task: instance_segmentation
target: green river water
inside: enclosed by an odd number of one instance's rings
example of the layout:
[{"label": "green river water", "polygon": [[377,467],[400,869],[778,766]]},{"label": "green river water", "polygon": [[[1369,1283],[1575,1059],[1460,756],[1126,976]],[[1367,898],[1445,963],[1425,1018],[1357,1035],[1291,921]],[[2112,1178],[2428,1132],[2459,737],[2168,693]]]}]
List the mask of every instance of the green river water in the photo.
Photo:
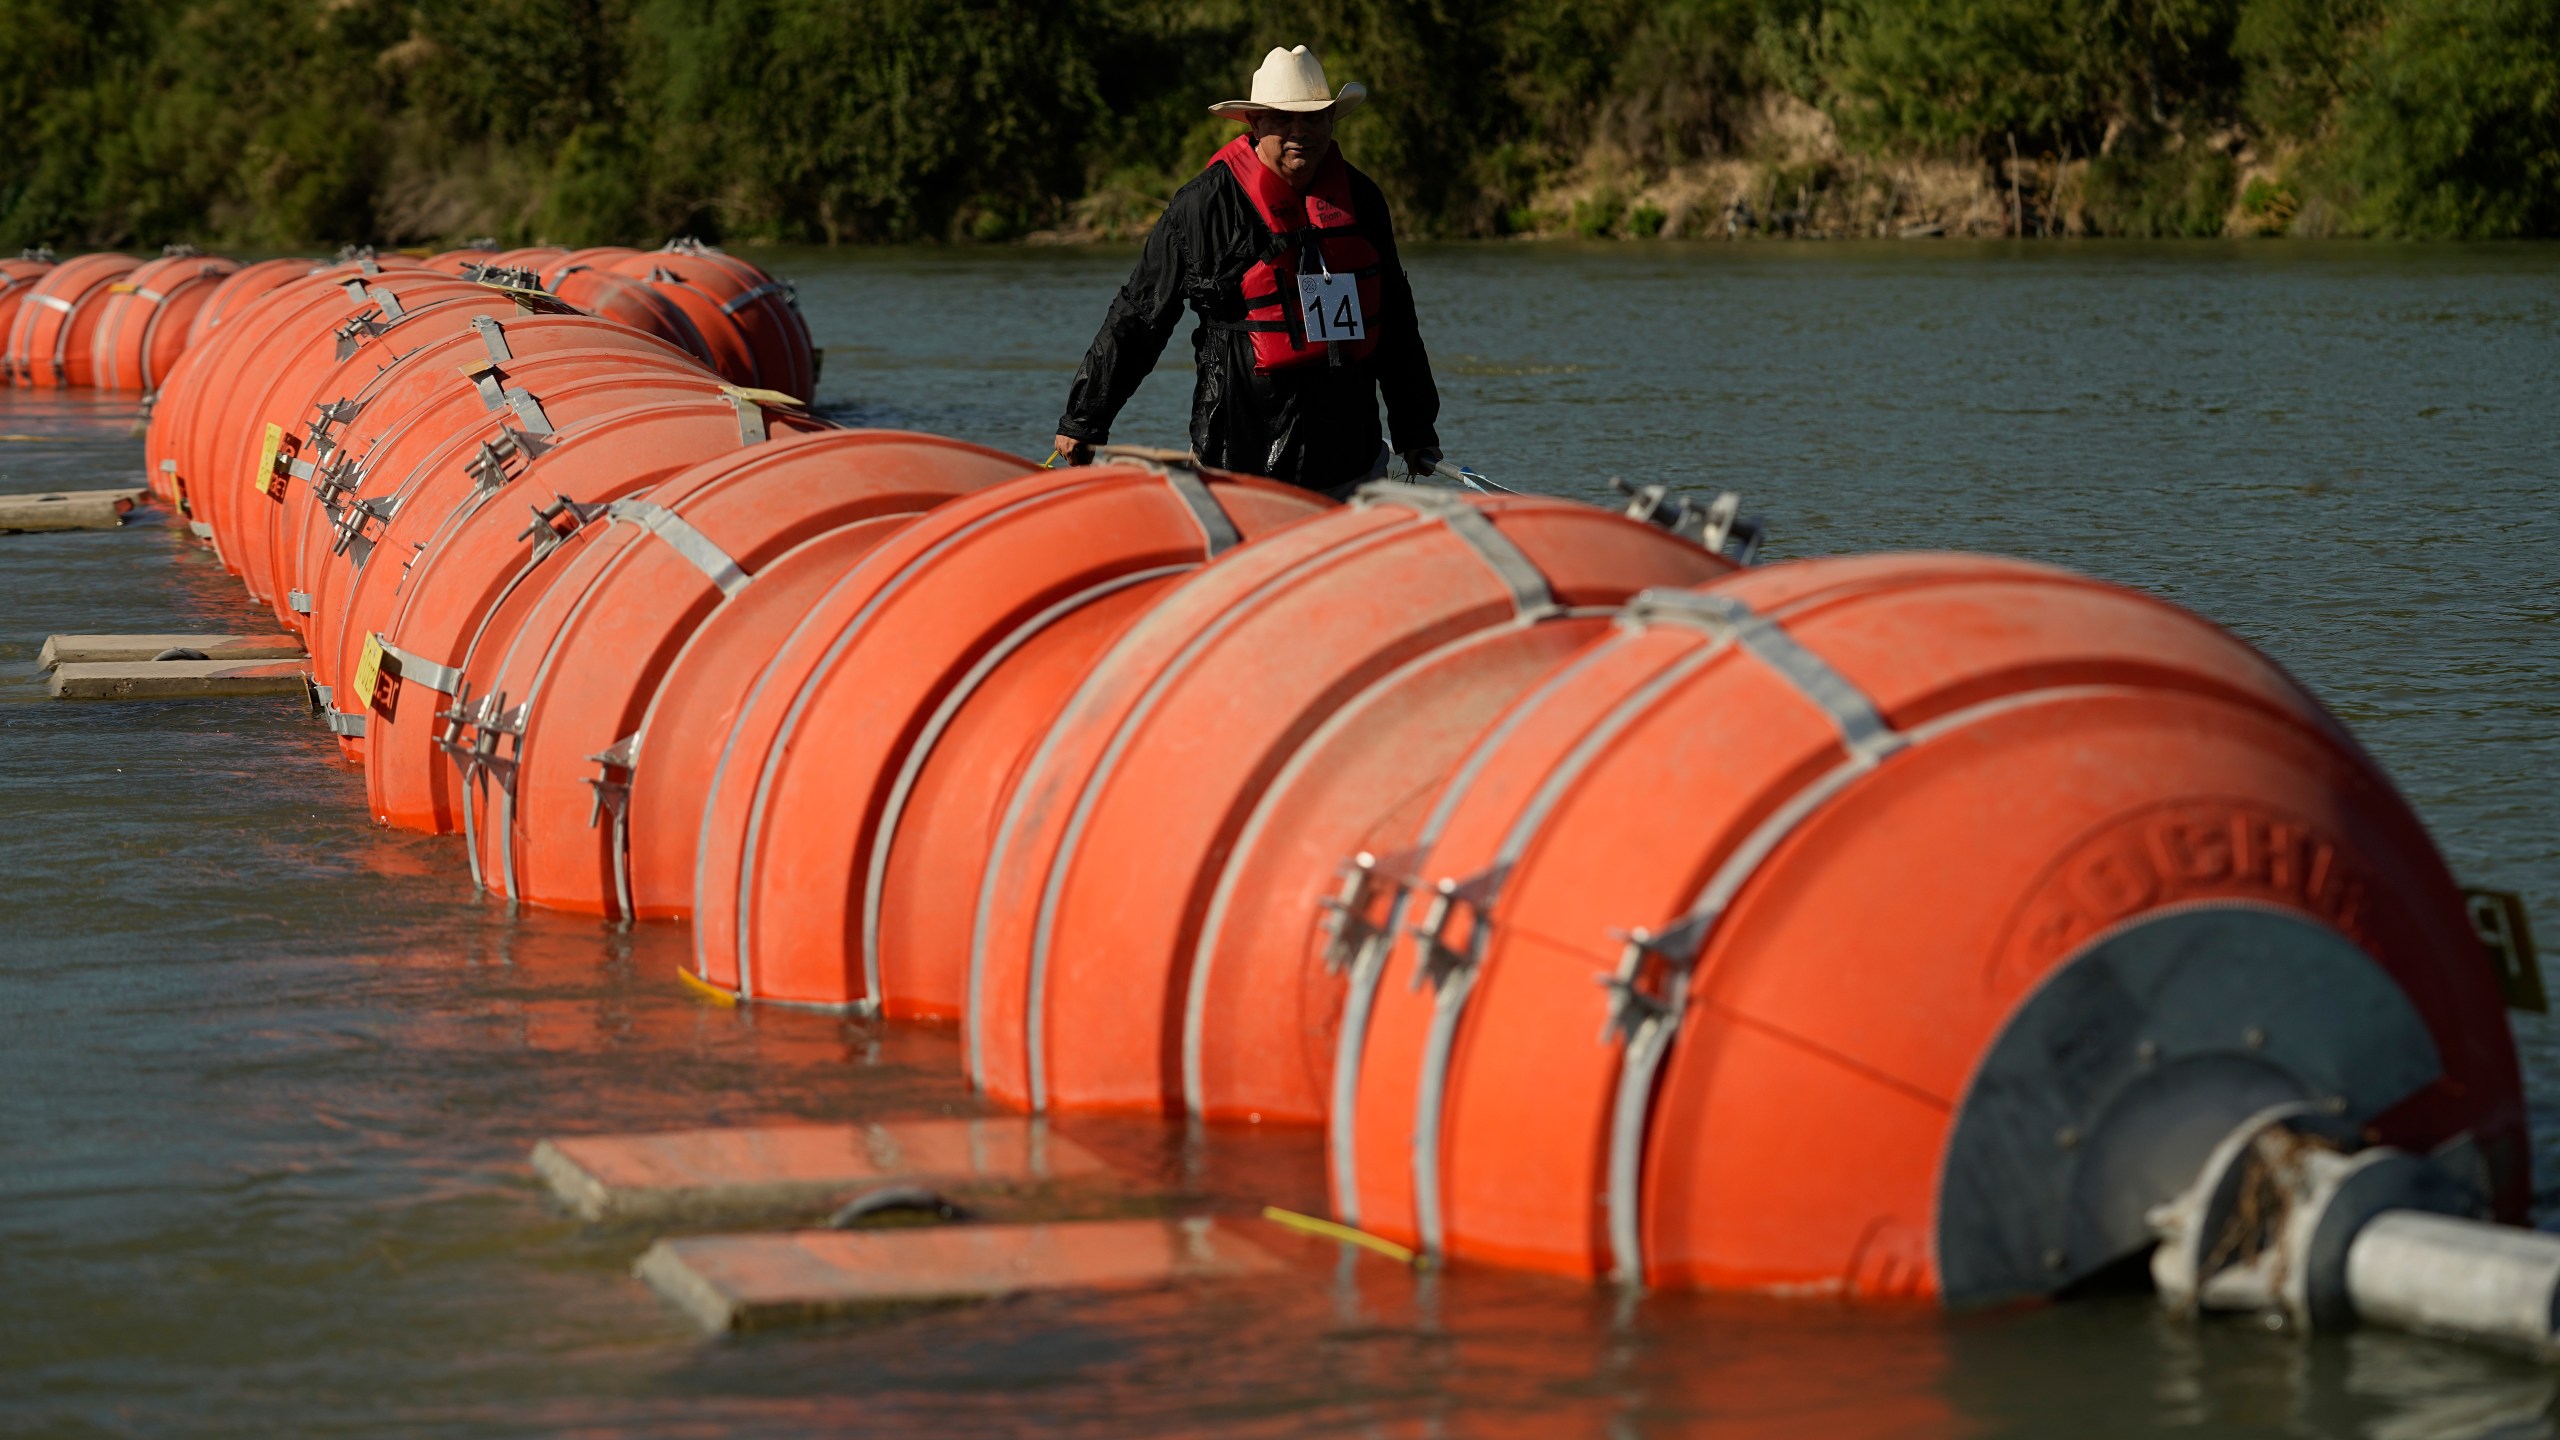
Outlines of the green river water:
[{"label": "green river water", "polygon": [[[808,1333],[708,1342],[627,1273],[648,1234],[580,1226],[545,1203],[525,1156],[546,1133],[973,1111],[948,1033],[700,1004],[676,981],[683,931],[509,912],[473,896],[459,842],[376,831],[326,735],[287,701],[92,705],[48,701],[34,662],[47,633],[265,628],[235,582],[176,528],[143,522],[117,532],[0,537],[0,1431],[10,1435],[1826,1435],[2527,1436],[2560,1430],[2560,1371],[2388,1333],[2317,1338],[2162,1321],[2140,1295],[1983,1316],[1726,1297],[1649,1296],[1469,1269],[1424,1276],[1274,1236],[1286,1274],[1213,1288],[907,1312]],[[1423,247],[1409,257],[1439,372],[1449,453],[1519,488],[1599,498],[1608,475],[1741,490],[1784,557],[1888,547],[1967,547],[2053,560],[2165,595],[2233,627],[2302,676],[2390,767],[2465,880],[2520,890],[2551,934],[2560,916],[2560,248],[2180,245]],[[1122,251],[759,252],[796,282],[827,362],[821,409],[845,423],[923,428],[1042,455],[1076,359],[1131,256]],[[1061,1126],[1206,1213],[1324,1203],[1315,1135],[1092,1123]],[[129,405],[0,393],[0,492],[128,483],[141,466]],[[2515,1017],[2535,1106],[2541,1211],[2560,1224],[2560,1044],[2549,1020]],[[1116,438],[1178,445],[1189,383],[1181,338]]]}]

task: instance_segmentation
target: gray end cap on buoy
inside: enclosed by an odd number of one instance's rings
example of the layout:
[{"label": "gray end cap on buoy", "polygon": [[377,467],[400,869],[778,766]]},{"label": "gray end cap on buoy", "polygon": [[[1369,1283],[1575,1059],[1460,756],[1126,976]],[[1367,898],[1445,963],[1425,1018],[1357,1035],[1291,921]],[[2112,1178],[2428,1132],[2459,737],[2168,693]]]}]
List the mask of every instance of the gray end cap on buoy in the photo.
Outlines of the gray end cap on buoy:
[{"label": "gray end cap on buoy", "polygon": [[2437,1079],[2442,1063],[2421,1017],[2382,968],[2342,934],[2296,912],[2234,901],[2188,906],[2144,917],[2095,938],[2045,976],[2007,1021],[1970,1081],[1952,1127],[1939,1181],[1937,1256],[1945,1303],[1959,1307],[2056,1293],[2154,1245],[2147,1212],[2179,1195],[2234,1126],[2271,1106],[2300,1101],[2351,1125],[2371,1118]]}]

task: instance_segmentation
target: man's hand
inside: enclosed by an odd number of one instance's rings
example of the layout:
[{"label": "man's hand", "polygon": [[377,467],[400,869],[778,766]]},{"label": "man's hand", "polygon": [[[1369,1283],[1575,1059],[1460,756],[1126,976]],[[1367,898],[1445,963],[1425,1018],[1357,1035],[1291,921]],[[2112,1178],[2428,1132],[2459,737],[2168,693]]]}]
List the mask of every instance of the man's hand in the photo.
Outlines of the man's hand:
[{"label": "man's hand", "polygon": [[1437,448],[1423,448],[1407,453],[1404,458],[1410,474],[1419,477],[1432,474],[1444,456]]},{"label": "man's hand", "polygon": [[1092,463],[1093,455],[1091,447],[1087,442],[1062,434],[1054,436],[1054,447],[1061,463],[1070,466],[1080,466]]}]

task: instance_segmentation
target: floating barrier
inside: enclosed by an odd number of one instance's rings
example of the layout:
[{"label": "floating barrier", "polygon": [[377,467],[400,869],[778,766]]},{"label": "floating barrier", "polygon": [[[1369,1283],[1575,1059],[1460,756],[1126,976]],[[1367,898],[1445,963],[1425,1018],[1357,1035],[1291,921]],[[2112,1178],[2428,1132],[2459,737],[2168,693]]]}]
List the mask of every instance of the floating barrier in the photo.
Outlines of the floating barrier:
[{"label": "floating barrier", "polygon": [[2229,1126],[2277,1100],[2307,1100],[2402,1145],[2475,1140],[2502,1214],[2522,1211],[2523,1101],[2497,993],[2443,865],[2371,761],[2279,670],[2229,635],[2155,600],[2042,567],[1967,557],[1891,556],[1768,566],[1706,589],[1648,591],[1611,636],[1514,707],[1434,799],[1407,883],[1370,902],[1336,1063],[1332,1180],[1345,1219],[1437,1254],[1662,1285],[1983,1301],[2055,1292],[2147,1247],[2157,1177],[2187,1178]]},{"label": "floating barrier", "polygon": [[13,384],[49,389],[86,387],[95,384],[94,340],[111,286],[142,265],[135,257],[108,252],[77,256],[47,268],[21,299],[8,332],[6,351],[1,360]]},{"label": "floating barrier", "polygon": [[[653,749],[642,722],[661,679],[687,640],[713,611],[752,587],[779,557],[820,536],[853,527],[880,541],[940,505],[1031,469],[1021,458],[942,438],[833,429],[736,449],[594,514],[562,544],[541,586],[521,585],[525,614],[492,619],[470,647],[461,694],[508,718],[504,733],[486,739],[504,769],[488,772],[487,801],[472,808],[477,871],[493,892],[554,908],[628,915],[632,910],[620,802]],[[770,653],[797,616],[772,610],[768,637],[731,642],[750,653]],[[667,837],[651,828],[638,844],[660,854],[697,828],[688,821]],[[704,770],[698,752],[678,749],[673,762]]]},{"label": "floating barrier", "polygon": [[[1215,1121],[1322,1123],[1340,1232],[1390,1252],[1668,1286],[1983,1303],[2062,1294],[2146,1255],[2169,1307],[2436,1330],[2559,1353],[2560,1240],[2511,1229],[2531,1194],[2520,1070],[2465,896],[2382,771],[2298,684],[2240,640],[2169,604],[2050,568],[1986,557],[1894,554],[1752,566],[1729,498],[1703,515],[1649,486],[1621,513],[1534,496],[1373,484],[1348,504],[1148,451],[1068,471],[935,436],[837,429],[804,413],[818,357],[786,286],[746,262],[682,241],[663,249],[465,251],[242,266],[187,255],[0,264],[12,372],[27,383],[155,388],[146,463],[308,657],[119,659],[55,678],[64,693],[168,695],[309,685],[382,824],[463,833],[475,876],[510,901],[693,926],[692,978],[723,997],[961,1022],[972,1082],[1017,1110],[1119,1110]],[[736,1283],[796,1243],[666,1259],[667,1284]]]},{"label": "floating barrier", "polygon": [[[896,1015],[958,1018],[966,997],[966,921],[1000,784],[1107,641],[1173,583],[1223,552],[1331,508],[1304,490],[1163,464],[1126,462],[1035,473],[941,508],[865,558],[811,607],[764,673],[725,742],[703,812],[693,915],[697,974],[709,986],[746,997],[839,1008],[881,1003]],[[939,922],[945,933],[918,937],[911,929]]]},{"label": "floating barrier", "polygon": [[627,276],[643,279],[686,314],[710,348],[714,369],[743,383],[771,389],[805,400],[813,399],[816,381],[814,348],[791,289],[751,263],[692,241],[678,240],[662,250],[622,257],[606,267]]},{"label": "floating barrier", "polygon": [[[49,251],[29,250],[13,258],[0,258],[0,341],[5,341],[14,331],[15,320],[21,304],[35,286],[57,263]],[[0,380],[4,380],[9,372],[5,350],[0,348]]]},{"label": "floating barrier", "polygon": [[[1451,642],[1488,627],[1532,625],[1550,616],[1619,603],[1645,584],[1697,582],[1729,567],[1687,538],[1582,504],[1542,499],[1473,500],[1437,488],[1370,486],[1354,505],[1235,552],[1160,600],[1092,669],[1044,737],[1002,810],[974,908],[967,1040],[972,1079],[995,1099],[1037,1110],[1087,1108],[1181,1112],[1183,1054],[1215,1040],[1186,1034],[1192,959],[1225,861],[1270,783],[1335,710]],[[1301,897],[1308,915],[1317,914],[1321,890]],[[1366,802],[1383,810],[1397,797],[1373,792]]]},{"label": "floating barrier", "polygon": [[228,258],[204,256],[188,247],[173,247],[164,257],[144,264],[109,287],[94,342],[96,374],[93,382],[98,388],[148,394],[166,379],[190,343],[195,318],[239,266]]}]

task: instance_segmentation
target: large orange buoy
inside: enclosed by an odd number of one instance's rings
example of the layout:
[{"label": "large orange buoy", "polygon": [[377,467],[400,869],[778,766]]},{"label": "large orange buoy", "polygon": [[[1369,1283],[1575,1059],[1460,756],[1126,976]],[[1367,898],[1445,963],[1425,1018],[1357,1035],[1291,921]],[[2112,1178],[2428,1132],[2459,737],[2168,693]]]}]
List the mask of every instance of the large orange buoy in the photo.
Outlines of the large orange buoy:
[{"label": "large orange buoy", "polygon": [[[1410,485],[1367,486],[1356,504],[1237,551],[1167,596],[1101,660],[1044,738],[1005,807],[976,905],[967,1042],[973,1079],[999,1101],[1032,1107],[1177,1111],[1186,1105],[1181,1066],[1190,966],[1224,866],[1273,781],[1338,708],[1470,633],[1622,601],[1638,585],[1700,581],[1728,571],[1729,562],[1661,528],[1579,503],[1522,497],[1479,499]],[[1398,797],[1374,794],[1343,800],[1382,814]]]},{"label": "large orange buoy", "polygon": [[1978,1301],[2056,1292],[2153,1243],[2145,1212],[2183,1188],[2228,1129],[2272,1102],[2302,1099],[2421,1151],[2466,1136],[2505,1214],[2522,1213],[2526,1151],[2516,1058],[2458,893],[2419,825],[2369,758],[2282,672],[2233,637],[2163,602],[2039,566],[1970,557],[1912,555],[1801,562],[1638,598],[1622,626],[1505,714],[1432,801],[1425,852],[1401,864],[1401,893],[1367,916],[1338,1050],[1332,1162],[1344,1219],[1450,1256],[1657,1284]]},{"label": "large orange buoy", "polygon": [[92,385],[95,377],[93,342],[112,285],[142,265],[135,256],[97,252],[60,262],[41,275],[21,301],[8,334],[5,365],[14,383],[39,388],[71,388]]},{"label": "large orange buoy", "polygon": [[[468,417],[466,394],[476,393],[485,412],[493,394],[504,399],[511,366],[563,349],[620,350],[661,363],[683,358],[657,339],[566,310],[546,299],[472,286],[466,296],[416,308],[365,337],[370,345],[339,344],[340,363],[333,374],[305,390],[299,426],[287,426],[282,450],[295,485],[274,510],[274,549],[280,577],[272,593],[278,619],[299,633],[311,628],[304,618],[320,603],[321,577],[346,522],[352,506],[395,504],[403,454],[393,437],[435,444],[442,437],[416,433],[416,411],[438,400],[452,402]],[[466,367],[484,372],[466,388],[456,378]]]},{"label": "large orange buoy", "polygon": [[[890,541],[832,586],[777,655],[724,746],[703,821],[693,921],[699,979],[744,998],[840,1008],[872,1002],[897,1015],[957,1017],[965,998],[965,949],[901,946],[892,961],[878,944],[886,879],[910,793],[934,756],[989,777],[1010,773],[1019,758],[964,709],[977,695],[1016,694],[999,673],[1042,639],[1080,643],[1088,661],[1114,631],[1093,627],[1081,613],[1098,605],[1118,617],[1224,550],[1331,507],[1321,496],[1271,482],[1202,475],[1186,466],[1126,462],[1034,473],[943,507]],[[965,749],[943,745],[956,728],[974,739]],[[1065,691],[1054,690],[1042,708],[1053,713]]]},{"label": "large orange buoy", "polygon": [[389,337],[414,316],[453,307],[476,312],[489,298],[485,288],[429,270],[388,273],[363,287],[363,300],[334,324],[313,323],[272,334],[247,382],[233,390],[225,416],[231,435],[208,453],[214,483],[196,488],[199,509],[214,526],[227,563],[237,570],[250,595],[286,615],[287,587],[275,584],[280,516],[319,479],[319,456],[304,454],[292,442],[315,421],[322,386],[344,386],[340,378],[351,365],[371,370],[406,347]]},{"label": "large orange buoy", "polygon": [[[621,838],[597,802],[641,766],[639,726],[660,679],[687,638],[718,607],[749,588],[779,556],[817,535],[882,517],[910,517],[1034,468],[1021,458],[960,442],[891,431],[832,431],[777,441],[707,462],[608,508],[512,628],[493,618],[465,662],[466,684],[494,710],[513,716],[503,751],[508,767],[473,817],[479,872],[490,889],[528,903],[591,912],[631,913]],[[791,632],[792,614],[771,611],[772,632],[742,635],[732,643],[771,651]],[[707,758],[678,750],[662,763],[701,767]]]},{"label": "large orange buoy", "polygon": [[545,258],[529,267],[537,270],[545,287],[554,289],[572,276],[590,269],[607,268],[626,258],[644,253],[634,247],[607,245],[568,250],[554,250]]},{"label": "large orange buoy", "polygon": [[[312,622],[303,627],[316,683],[334,686],[354,659],[340,648],[347,636],[345,608],[376,547],[396,524],[403,562],[454,506],[477,495],[478,475],[511,475],[544,446],[541,427],[553,424],[544,404],[554,385],[581,381],[581,409],[614,408],[611,395],[597,393],[594,377],[641,372],[652,382],[669,377],[688,383],[712,378],[660,341],[585,315],[530,314],[501,320],[424,344],[369,382],[357,397],[357,414],[332,434],[325,493],[313,497],[322,510],[306,517],[296,565]],[[485,443],[497,453],[495,469],[476,450]]]},{"label": "large orange buoy", "polygon": [[815,394],[815,361],[811,339],[790,288],[752,263],[691,241],[679,241],[662,250],[622,258],[609,268],[645,280],[670,298],[694,323],[717,358],[715,367],[724,375],[754,374],[753,384],[809,401]]},{"label": "large orange buoy", "polygon": [[[562,536],[603,507],[694,463],[708,443],[736,444],[810,422],[725,395],[715,376],[614,369],[540,390],[551,428],[539,434],[512,427],[465,433],[426,466],[461,471],[459,486],[440,480],[416,491],[428,501],[392,516],[378,543],[415,556],[400,567],[368,567],[349,590],[337,641],[347,665],[341,714],[367,713],[361,747],[375,818],[381,823],[433,832],[456,828],[461,818],[443,745],[458,739],[493,742],[514,724],[478,696],[461,693],[458,672],[485,617],[513,588],[529,583]],[[366,664],[369,650],[390,661],[386,682],[380,663]]]},{"label": "large orange buoy", "polygon": [[[716,368],[716,358],[700,332],[680,307],[649,283],[608,269],[582,266],[566,272],[552,290],[561,300],[580,310],[655,335],[697,359],[708,368]],[[754,386],[755,376],[723,373],[723,377],[743,386]]]},{"label": "large orange buoy", "polygon": [[[13,332],[15,319],[21,303],[39,279],[53,268],[56,262],[49,253],[29,250],[14,258],[0,258],[0,344]],[[0,381],[5,381],[8,371],[4,350],[0,350]]]},{"label": "large orange buoy", "polygon": [[225,280],[240,268],[233,260],[180,249],[143,265],[109,288],[95,341],[96,383],[100,388],[137,393],[151,392],[167,377],[189,342],[195,316]]},{"label": "large orange buoy", "polygon": [[[239,437],[237,397],[265,372],[252,359],[280,336],[306,336],[314,327],[326,330],[372,304],[365,291],[374,284],[441,279],[415,266],[393,271],[368,260],[315,268],[255,298],[189,353],[202,353],[204,360],[173,376],[150,420],[151,431],[166,433],[165,446],[156,441],[147,448],[165,454],[157,468],[184,497],[202,533],[220,547],[222,531],[237,518],[225,505],[250,483],[245,475],[219,471],[219,459]],[[237,562],[225,555],[225,567],[237,570]]]},{"label": "large orange buoy", "polygon": [[191,443],[200,403],[221,367],[205,358],[212,347],[204,343],[226,323],[281,286],[310,274],[318,265],[310,260],[276,259],[247,265],[218,281],[189,322],[186,341],[176,362],[161,381],[149,412],[145,454],[148,483],[155,496],[174,503],[184,502],[180,454]]},{"label": "large orange buoy", "polygon": [[261,297],[293,279],[304,277],[320,267],[320,263],[306,258],[284,257],[248,263],[222,279],[191,319],[184,349],[191,349]]}]

